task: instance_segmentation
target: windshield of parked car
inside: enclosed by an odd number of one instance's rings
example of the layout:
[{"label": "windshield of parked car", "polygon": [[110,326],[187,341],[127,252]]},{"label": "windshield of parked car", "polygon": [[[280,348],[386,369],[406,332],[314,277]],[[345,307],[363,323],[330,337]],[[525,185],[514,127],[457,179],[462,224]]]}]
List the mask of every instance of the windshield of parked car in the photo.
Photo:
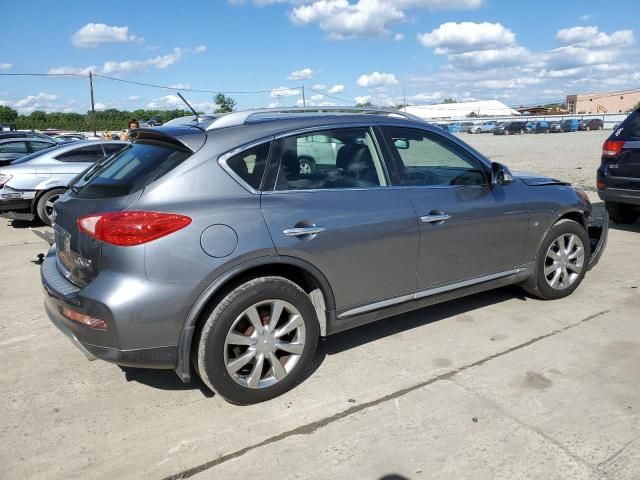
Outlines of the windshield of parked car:
[{"label": "windshield of parked car", "polygon": [[132,144],[117,153],[95,168],[90,169],[74,184],[72,189],[79,197],[88,198],[107,198],[128,195],[140,190],[172,170],[190,156],[192,152],[184,148],[168,143],[157,141],[146,140]]}]

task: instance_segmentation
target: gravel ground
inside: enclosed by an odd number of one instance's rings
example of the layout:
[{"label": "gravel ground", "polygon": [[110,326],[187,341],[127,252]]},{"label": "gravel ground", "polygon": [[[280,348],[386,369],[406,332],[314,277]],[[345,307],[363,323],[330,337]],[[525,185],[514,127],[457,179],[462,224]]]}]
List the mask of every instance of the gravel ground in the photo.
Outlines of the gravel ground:
[{"label": "gravel ground", "polygon": [[505,164],[515,171],[519,170],[539,173],[570,182],[575,185],[585,189],[595,191],[595,181],[596,171],[600,163],[601,146],[612,131],[602,131],[577,132],[557,134],[539,134],[500,136],[489,134],[456,134],[462,139],[491,159]]}]

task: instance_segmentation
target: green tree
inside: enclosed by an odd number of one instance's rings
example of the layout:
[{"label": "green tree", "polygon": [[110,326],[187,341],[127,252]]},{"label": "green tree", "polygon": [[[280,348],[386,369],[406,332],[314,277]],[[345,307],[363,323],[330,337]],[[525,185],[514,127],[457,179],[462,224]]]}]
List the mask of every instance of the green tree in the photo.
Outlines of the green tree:
[{"label": "green tree", "polygon": [[448,98],[443,99],[442,103],[445,104],[447,104],[458,103],[456,99],[452,97],[448,97]]},{"label": "green tree", "polygon": [[369,101],[364,102],[358,103],[354,106],[364,108],[373,107],[373,104]]},{"label": "green tree", "polygon": [[217,106],[215,113],[225,113],[232,112],[236,105],[236,101],[230,97],[220,93],[214,96],[214,102]]},{"label": "green tree", "polygon": [[18,117],[17,111],[7,106],[0,106],[0,124],[15,124]]}]

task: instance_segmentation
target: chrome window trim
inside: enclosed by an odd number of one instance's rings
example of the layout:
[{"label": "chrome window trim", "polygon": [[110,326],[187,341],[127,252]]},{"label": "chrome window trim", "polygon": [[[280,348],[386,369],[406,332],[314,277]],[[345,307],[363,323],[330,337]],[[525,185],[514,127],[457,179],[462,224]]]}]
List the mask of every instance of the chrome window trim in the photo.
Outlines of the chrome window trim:
[{"label": "chrome window trim", "polygon": [[478,284],[510,276],[524,271],[524,266],[519,268],[473,278],[451,284],[419,291],[413,294],[407,294],[354,308],[340,314],[337,318],[342,319],[402,303],[419,299]]},{"label": "chrome window trim", "polygon": [[247,150],[267,143],[271,143],[275,140],[273,136],[269,136],[238,147],[221,155],[218,159],[219,164],[235,181],[252,194],[258,195],[262,193],[260,190],[255,189],[234,172],[232,168],[228,166],[227,162],[230,158]]}]

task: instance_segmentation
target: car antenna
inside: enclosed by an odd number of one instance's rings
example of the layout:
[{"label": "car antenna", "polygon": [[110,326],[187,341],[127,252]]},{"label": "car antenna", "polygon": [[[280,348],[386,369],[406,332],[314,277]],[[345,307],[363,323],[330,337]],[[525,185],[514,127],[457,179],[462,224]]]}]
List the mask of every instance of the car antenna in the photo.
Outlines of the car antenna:
[{"label": "car antenna", "polygon": [[177,94],[180,98],[194,114],[196,123],[198,123],[200,120],[199,114],[197,112],[189,103],[183,96],[180,92],[176,92]]}]

